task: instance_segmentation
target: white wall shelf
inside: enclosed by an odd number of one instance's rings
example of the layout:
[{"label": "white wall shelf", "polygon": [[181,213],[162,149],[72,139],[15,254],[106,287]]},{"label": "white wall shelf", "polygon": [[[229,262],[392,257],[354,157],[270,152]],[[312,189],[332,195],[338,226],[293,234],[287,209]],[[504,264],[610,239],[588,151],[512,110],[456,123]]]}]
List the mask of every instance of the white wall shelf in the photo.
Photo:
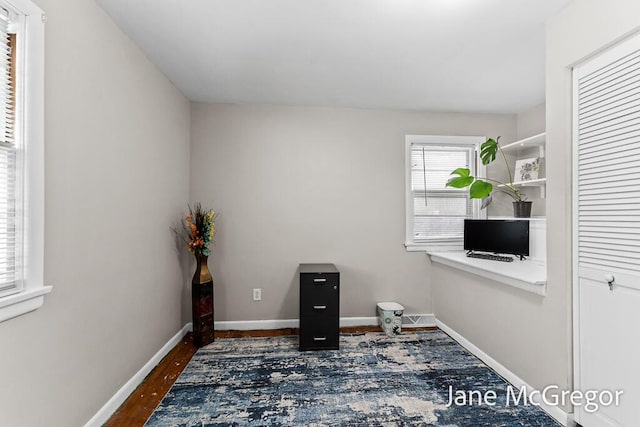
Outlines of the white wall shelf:
[{"label": "white wall shelf", "polygon": [[[525,187],[530,186],[542,186],[546,184],[546,178],[539,178],[537,179],[530,180],[524,181],[519,181],[513,182],[513,185],[517,186],[521,186]],[[501,184],[497,187],[503,187],[507,186],[507,184]]]},{"label": "white wall shelf", "polygon": [[[514,154],[517,158],[524,150],[537,147],[538,149],[538,156],[543,159],[545,155],[546,137],[546,132],[541,133],[501,146],[501,149],[506,153]],[[539,187],[539,194],[540,198],[546,198],[546,178],[540,178],[526,181],[517,181],[512,184],[518,187]],[[503,187],[506,185],[501,185],[498,187]]]},{"label": "white wall shelf", "polygon": [[539,134],[510,143],[501,147],[503,151],[516,153],[522,150],[527,149],[533,147],[538,147],[539,153],[539,157],[543,158],[545,153],[546,137],[546,132],[544,132]]},{"label": "white wall shelf", "polygon": [[[540,198],[546,198],[546,178],[540,178],[538,179],[523,181],[517,181],[512,183],[517,187],[540,187]],[[497,187],[503,187],[508,186],[505,184],[501,184]]]}]

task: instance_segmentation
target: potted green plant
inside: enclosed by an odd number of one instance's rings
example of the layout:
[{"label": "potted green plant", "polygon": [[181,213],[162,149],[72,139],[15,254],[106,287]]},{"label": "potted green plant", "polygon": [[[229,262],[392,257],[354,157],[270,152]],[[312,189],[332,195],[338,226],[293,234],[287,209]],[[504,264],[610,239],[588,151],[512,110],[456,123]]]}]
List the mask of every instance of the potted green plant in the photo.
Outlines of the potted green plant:
[{"label": "potted green plant", "polygon": [[[513,198],[514,217],[530,217],[532,201],[527,201],[527,196],[521,192],[513,183],[513,176],[506,157],[499,144],[499,135],[496,139],[489,138],[480,146],[480,157],[483,165],[488,165],[496,159],[498,152],[500,153],[505,163],[508,174],[509,182],[507,183],[488,178],[481,178],[471,175],[470,169],[466,168],[457,168],[450,174],[455,176],[452,176],[445,185],[449,187],[460,188],[470,187],[469,192],[470,198],[477,199],[483,199],[482,208],[488,206],[492,200],[492,192],[495,190],[502,192]],[[496,187],[490,181],[498,184]]]}]

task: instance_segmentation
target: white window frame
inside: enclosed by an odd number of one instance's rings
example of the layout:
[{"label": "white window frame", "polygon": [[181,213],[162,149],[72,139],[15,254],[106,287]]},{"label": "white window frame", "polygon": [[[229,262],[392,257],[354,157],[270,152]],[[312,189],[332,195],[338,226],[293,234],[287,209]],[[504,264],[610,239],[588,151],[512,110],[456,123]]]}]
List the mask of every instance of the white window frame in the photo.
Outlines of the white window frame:
[{"label": "white window frame", "polygon": [[22,246],[21,283],[12,294],[0,297],[0,322],[32,311],[42,306],[45,294],[49,293],[52,288],[44,285],[43,266],[44,262],[44,29],[45,15],[41,9],[29,0],[0,0],[0,6],[16,14],[17,25],[16,88],[16,124],[17,174],[21,197],[18,201],[18,209],[20,220],[20,230]]},{"label": "white window frame", "polygon": [[[478,136],[405,135],[405,212],[406,216],[405,247],[407,251],[447,251],[463,249],[463,240],[458,238],[444,239],[434,239],[427,242],[416,242],[413,235],[414,201],[412,190],[411,161],[411,149],[413,144],[444,146],[448,145],[469,148],[473,150],[474,156],[470,163],[472,174],[481,177],[486,177],[486,168],[479,159],[479,146],[486,141],[486,137]],[[486,218],[486,209],[481,210],[481,200],[472,199],[472,219]]]}]

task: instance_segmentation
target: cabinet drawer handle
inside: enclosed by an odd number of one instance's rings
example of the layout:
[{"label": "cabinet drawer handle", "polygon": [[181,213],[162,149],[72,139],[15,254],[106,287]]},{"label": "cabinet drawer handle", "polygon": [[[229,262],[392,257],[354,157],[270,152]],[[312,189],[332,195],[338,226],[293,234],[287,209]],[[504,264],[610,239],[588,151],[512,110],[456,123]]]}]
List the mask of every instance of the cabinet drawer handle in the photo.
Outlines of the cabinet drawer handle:
[{"label": "cabinet drawer handle", "polygon": [[325,278],[315,278],[313,279],[314,283],[326,283],[327,279]]},{"label": "cabinet drawer handle", "polygon": [[316,310],[324,310],[328,307],[325,305],[315,305],[312,307]]},{"label": "cabinet drawer handle", "polygon": [[316,341],[325,341],[327,340],[326,336],[324,337],[314,337],[313,340]]}]

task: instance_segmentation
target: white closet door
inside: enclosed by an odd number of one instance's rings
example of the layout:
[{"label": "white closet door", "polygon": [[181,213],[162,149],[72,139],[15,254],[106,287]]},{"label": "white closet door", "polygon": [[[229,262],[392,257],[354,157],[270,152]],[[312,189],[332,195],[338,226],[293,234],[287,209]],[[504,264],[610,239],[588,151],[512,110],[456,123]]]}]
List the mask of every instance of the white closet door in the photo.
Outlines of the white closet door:
[{"label": "white closet door", "polygon": [[608,426],[640,426],[640,37],[635,36],[574,69],[574,321],[574,343],[575,385],[577,390],[615,391],[622,390],[620,405],[603,405],[598,402],[599,409],[595,412],[583,405],[575,408],[576,421],[585,427]]}]

